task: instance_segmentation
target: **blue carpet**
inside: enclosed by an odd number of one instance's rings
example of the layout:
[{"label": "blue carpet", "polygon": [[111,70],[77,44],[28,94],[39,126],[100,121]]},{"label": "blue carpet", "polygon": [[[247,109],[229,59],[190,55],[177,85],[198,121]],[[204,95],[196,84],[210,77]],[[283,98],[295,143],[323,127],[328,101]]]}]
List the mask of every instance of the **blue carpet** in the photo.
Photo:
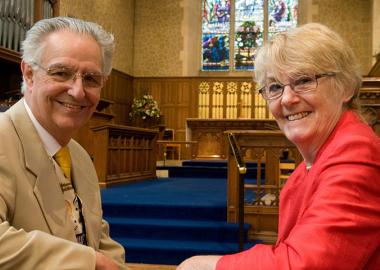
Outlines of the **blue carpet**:
[{"label": "blue carpet", "polygon": [[[111,236],[126,248],[126,261],[135,263],[168,264],[176,265],[188,257],[199,254],[225,254],[238,252],[238,225],[226,223],[226,178],[188,178],[171,177],[167,179],[151,180],[107,188],[101,191],[103,205],[104,217],[110,224],[110,230]],[[247,243],[245,248],[251,247],[254,243]],[[249,226],[247,224],[244,229],[248,230]]]},{"label": "blue carpet", "polygon": [[[227,160],[188,160],[182,162],[182,166],[160,166],[156,168],[159,170],[168,170],[169,174],[169,177],[189,177],[194,178],[198,177],[203,178],[227,178]],[[246,162],[247,172],[244,178],[248,181],[255,180],[257,173],[257,163],[253,162]],[[262,181],[265,177],[265,163],[262,169]]]}]

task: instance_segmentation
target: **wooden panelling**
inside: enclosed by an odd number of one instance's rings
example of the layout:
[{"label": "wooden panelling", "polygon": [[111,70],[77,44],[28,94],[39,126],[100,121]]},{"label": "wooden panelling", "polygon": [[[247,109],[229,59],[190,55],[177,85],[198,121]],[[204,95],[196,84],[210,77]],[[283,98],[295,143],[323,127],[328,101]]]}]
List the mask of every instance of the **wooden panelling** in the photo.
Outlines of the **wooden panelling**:
[{"label": "wooden panelling", "polygon": [[[232,80],[240,82],[245,81],[252,81],[252,78],[248,77],[238,77],[234,78],[218,77],[208,78],[210,77],[170,77],[152,78],[134,78],[134,82],[133,86],[135,97],[145,94],[151,94],[158,102],[161,113],[165,118],[165,126],[175,130],[176,140],[186,140],[186,118],[198,118],[198,98],[199,84],[204,81],[211,82],[227,82]],[[182,146],[183,159],[191,159],[191,153],[189,149],[184,146]]]},{"label": "wooden panelling", "polygon": [[4,48],[0,48],[0,103],[8,103],[10,97],[15,102],[19,98],[21,94],[20,89],[21,82],[22,80],[22,76],[20,66],[21,59],[19,53],[15,51],[9,50]]},{"label": "wooden panelling", "polygon": [[363,80],[363,84],[360,91],[359,95],[362,107],[362,113],[364,117],[369,124],[380,137],[380,77],[365,77]]},{"label": "wooden panelling", "polygon": [[128,122],[128,116],[133,99],[134,95],[133,88],[133,77],[119,71],[113,69],[110,75],[107,80],[102,92],[101,97],[114,102],[113,107],[113,113],[115,116],[114,120],[113,120],[115,124],[126,125]]},{"label": "wooden panelling", "polygon": [[165,125],[169,128],[174,129],[176,133],[176,139],[181,140],[185,139],[185,119],[191,115],[191,107],[192,103],[191,96],[191,79],[185,78],[151,78],[145,79],[135,78],[134,83],[135,95],[140,96],[148,93],[152,95],[158,102],[161,113],[165,118]]}]

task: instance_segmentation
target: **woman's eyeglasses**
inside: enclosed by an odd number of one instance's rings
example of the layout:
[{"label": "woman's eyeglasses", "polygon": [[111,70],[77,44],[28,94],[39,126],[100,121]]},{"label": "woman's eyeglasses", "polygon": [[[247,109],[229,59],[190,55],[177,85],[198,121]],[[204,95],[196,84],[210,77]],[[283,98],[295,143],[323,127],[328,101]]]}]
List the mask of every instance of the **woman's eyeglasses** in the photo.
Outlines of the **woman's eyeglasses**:
[{"label": "woman's eyeglasses", "polygon": [[294,80],[287,84],[283,84],[278,82],[273,82],[266,85],[258,90],[261,95],[262,95],[264,99],[268,100],[272,100],[280,98],[283,94],[285,86],[289,85],[293,91],[300,94],[315,90],[318,85],[318,79],[324,77],[334,76],[337,74],[334,72],[329,72],[325,73],[319,74],[313,76],[307,75],[303,75]]}]

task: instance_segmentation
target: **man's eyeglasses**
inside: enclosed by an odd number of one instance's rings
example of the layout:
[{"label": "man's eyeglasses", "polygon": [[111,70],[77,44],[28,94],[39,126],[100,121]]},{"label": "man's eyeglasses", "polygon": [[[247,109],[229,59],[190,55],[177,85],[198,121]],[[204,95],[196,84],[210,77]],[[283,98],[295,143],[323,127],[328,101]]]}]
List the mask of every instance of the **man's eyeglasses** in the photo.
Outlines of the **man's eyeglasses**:
[{"label": "man's eyeglasses", "polygon": [[318,79],[324,77],[334,76],[337,74],[333,72],[329,72],[325,73],[319,74],[313,76],[309,75],[303,75],[294,80],[287,84],[282,84],[278,82],[273,82],[266,85],[258,90],[261,95],[262,95],[264,99],[268,100],[272,100],[280,98],[283,94],[285,86],[289,85],[293,91],[300,94],[315,90],[318,85]]},{"label": "man's eyeglasses", "polygon": [[36,63],[32,64],[36,66],[46,72],[47,76],[51,78],[54,81],[58,83],[73,83],[77,79],[77,75],[81,77],[83,86],[86,90],[100,90],[103,86],[104,82],[104,78],[103,74],[95,72],[78,73],[70,67],[60,66],[55,67],[45,68],[40,65]]}]

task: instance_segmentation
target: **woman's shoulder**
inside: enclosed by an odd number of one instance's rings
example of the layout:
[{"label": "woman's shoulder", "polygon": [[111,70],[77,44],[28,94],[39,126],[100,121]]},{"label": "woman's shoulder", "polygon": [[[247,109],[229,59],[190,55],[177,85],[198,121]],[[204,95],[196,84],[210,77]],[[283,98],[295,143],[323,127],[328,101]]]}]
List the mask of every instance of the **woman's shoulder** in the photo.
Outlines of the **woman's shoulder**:
[{"label": "woman's shoulder", "polygon": [[335,133],[334,140],[336,144],[343,143],[352,143],[357,142],[355,143],[361,142],[369,146],[373,145],[378,147],[380,152],[380,138],[370,126],[362,120],[360,116],[354,112],[348,111],[343,115],[342,120],[338,125],[334,133]]},{"label": "woman's shoulder", "polygon": [[342,162],[345,160],[353,162],[367,160],[365,161],[373,162],[380,166],[380,139],[370,126],[365,123],[353,112],[349,112],[344,115],[342,120],[339,123],[322,148],[318,156],[318,160],[326,164],[331,163],[328,161],[335,162]]}]

